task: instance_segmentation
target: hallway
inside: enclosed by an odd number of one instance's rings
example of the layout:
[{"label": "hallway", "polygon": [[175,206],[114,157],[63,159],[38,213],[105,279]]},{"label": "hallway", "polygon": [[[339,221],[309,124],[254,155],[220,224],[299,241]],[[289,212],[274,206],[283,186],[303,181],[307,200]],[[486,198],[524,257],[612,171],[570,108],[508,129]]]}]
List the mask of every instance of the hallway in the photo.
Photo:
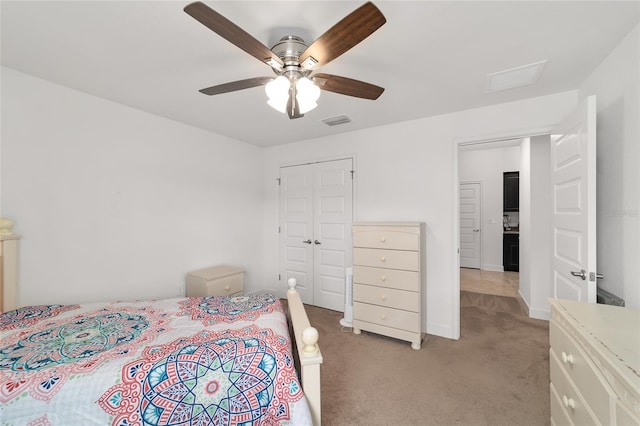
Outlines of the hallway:
[{"label": "hallway", "polygon": [[519,298],[518,289],[519,291],[519,272],[503,272],[489,271],[477,269],[465,268],[460,268],[460,290],[478,293]]}]

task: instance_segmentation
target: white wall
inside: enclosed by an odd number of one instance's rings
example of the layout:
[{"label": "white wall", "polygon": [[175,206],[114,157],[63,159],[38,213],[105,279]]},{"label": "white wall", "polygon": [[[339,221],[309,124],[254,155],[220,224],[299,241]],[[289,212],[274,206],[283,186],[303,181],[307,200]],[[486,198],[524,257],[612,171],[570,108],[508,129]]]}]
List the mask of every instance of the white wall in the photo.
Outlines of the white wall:
[{"label": "white wall", "polygon": [[551,296],[551,214],[550,151],[550,139],[548,135],[524,138],[521,147],[520,196],[520,256],[519,291],[522,298],[528,307],[530,317],[544,319],[550,319],[550,306],[547,299]]},{"label": "white wall", "polygon": [[600,287],[625,299],[628,306],[640,309],[640,276],[638,272],[638,261],[640,254],[640,109],[640,24],[636,26],[587,79],[579,89],[579,101],[590,95],[597,95],[597,247],[597,272],[605,274],[605,279],[598,282]]},{"label": "white wall", "polygon": [[2,128],[1,189],[2,215],[15,221],[14,232],[21,234],[19,304],[62,303],[103,300],[171,297],[179,294],[187,271],[227,262],[247,269],[247,288],[260,288],[262,216],[262,149],[104,100],[9,69],[2,68]]},{"label": "white wall", "polygon": [[278,188],[276,180],[280,166],[330,158],[356,156],[355,220],[409,220],[426,222],[427,236],[426,262],[427,266],[427,333],[458,339],[459,301],[458,272],[458,237],[456,230],[458,194],[457,147],[456,141],[471,139],[487,139],[498,136],[521,134],[533,129],[548,129],[569,113],[576,105],[576,92],[567,92],[518,102],[438,116],[265,149],[264,190],[265,194],[264,233],[264,277],[271,287],[283,292],[286,285],[277,282],[278,268]]},{"label": "white wall", "polygon": [[531,242],[532,228],[531,219],[532,215],[531,208],[531,138],[523,138],[520,146],[521,160],[519,178],[519,285],[519,293],[527,306],[530,307],[531,303],[532,286],[531,277]]},{"label": "white wall", "polygon": [[[459,177],[461,182],[468,181],[477,181],[482,182],[482,204],[481,208],[482,226],[481,230],[482,242],[482,260],[481,269],[493,271],[503,271],[503,172],[510,171],[520,171],[520,146],[482,149],[482,145],[475,145],[476,149],[470,150],[461,150],[459,154]],[[511,224],[518,225],[517,213],[508,213],[512,217]]]}]

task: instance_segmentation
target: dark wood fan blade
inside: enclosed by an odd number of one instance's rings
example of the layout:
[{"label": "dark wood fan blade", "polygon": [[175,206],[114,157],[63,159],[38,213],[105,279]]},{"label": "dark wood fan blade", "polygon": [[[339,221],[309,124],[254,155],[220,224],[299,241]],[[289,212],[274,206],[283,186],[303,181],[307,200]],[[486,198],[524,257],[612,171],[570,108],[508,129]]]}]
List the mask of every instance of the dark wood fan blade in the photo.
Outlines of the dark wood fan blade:
[{"label": "dark wood fan blade", "polygon": [[294,119],[304,117],[304,116],[305,115],[300,113],[299,106],[297,100],[296,100],[294,91],[292,90],[290,94],[289,99],[287,105],[287,113],[290,119]]},{"label": "dark wood fan blade", "polygon": [[270,65],[282,68],[284,62],[268,48],[248,33],[238,26],[217,12],[200,2],[195,2],[188,5],[184,8],[185,12],[222,37],[259,60]]},{"label": "dark wood fan blade", "polygon": [[312,57],[317,63],[307,68],[311,69],[315,69],[331,61],[344,53],[362,41],[374,32],[386,22],[385,18],[377,7],[370,2],[368,2],[347,16],[327,31],[309,46],[301,56],[299,61],[302,65],[308,57]]},{"label": "dark wood fan blade", "polygon": [[344,77],[328,74],[319,73],[314,75],[315,82],[321,89],[345,95],[361,98],[373,100],[377,99],[384,91],[384,88],[368,83]]},{"label": "dark wood fan blade", "polygon": [[264,85],[274,79],[273,77],[258,77],[237,81],[231,82],[214,86],[199,90],[202,93],[208,95],[214,95],[226,93],[245,89]]}]

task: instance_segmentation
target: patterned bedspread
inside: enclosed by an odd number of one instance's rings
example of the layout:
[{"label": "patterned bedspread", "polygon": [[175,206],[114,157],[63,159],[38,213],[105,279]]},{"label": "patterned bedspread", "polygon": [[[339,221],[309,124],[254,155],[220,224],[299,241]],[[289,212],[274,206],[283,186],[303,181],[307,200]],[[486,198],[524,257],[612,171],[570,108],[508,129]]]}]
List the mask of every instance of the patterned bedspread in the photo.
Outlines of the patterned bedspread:
[{"label": "patterned bedspread", "polygon": [[170,299],[150,302],[118,302],[102,304],[32,306],[4,313],[0,318],[0,425],[237,425],[311,424],[311,417],[295,371],[286,319],[281,302],[269,294],[249,296]]}]

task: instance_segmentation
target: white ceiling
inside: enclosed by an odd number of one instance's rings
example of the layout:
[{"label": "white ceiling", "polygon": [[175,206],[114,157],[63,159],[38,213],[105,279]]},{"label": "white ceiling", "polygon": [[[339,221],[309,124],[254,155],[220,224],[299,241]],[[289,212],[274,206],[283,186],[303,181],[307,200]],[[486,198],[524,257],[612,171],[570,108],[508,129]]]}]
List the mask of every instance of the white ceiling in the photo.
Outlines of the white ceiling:
[{"label": "white ceiling", "polygon": [[[272,74],[269,68],[211,31],[182,11],[186,1],[1,1],[1,64],[81,91],[260,146],[269,146],[563,91],[575,89],[640,20],[640,1],[533,1],[462,2],[456,1],[375,1],[388,22],[367,39],[320,70],[372,83],[387,89],[376,102],[323,91],[317,109],[294,121],[268,107],[262,87],[215,96],[200,95],[198,89],[231,81]],[[211,1],[207,4],[270,47],[283,35],[296,34],[310,43],[364,2],[330,1]],[[495,93],[485,93],[487,74],[544,60],[549,60],[537,84]],[[353,122],[329,128],[321,120],[345,113]]]}]

